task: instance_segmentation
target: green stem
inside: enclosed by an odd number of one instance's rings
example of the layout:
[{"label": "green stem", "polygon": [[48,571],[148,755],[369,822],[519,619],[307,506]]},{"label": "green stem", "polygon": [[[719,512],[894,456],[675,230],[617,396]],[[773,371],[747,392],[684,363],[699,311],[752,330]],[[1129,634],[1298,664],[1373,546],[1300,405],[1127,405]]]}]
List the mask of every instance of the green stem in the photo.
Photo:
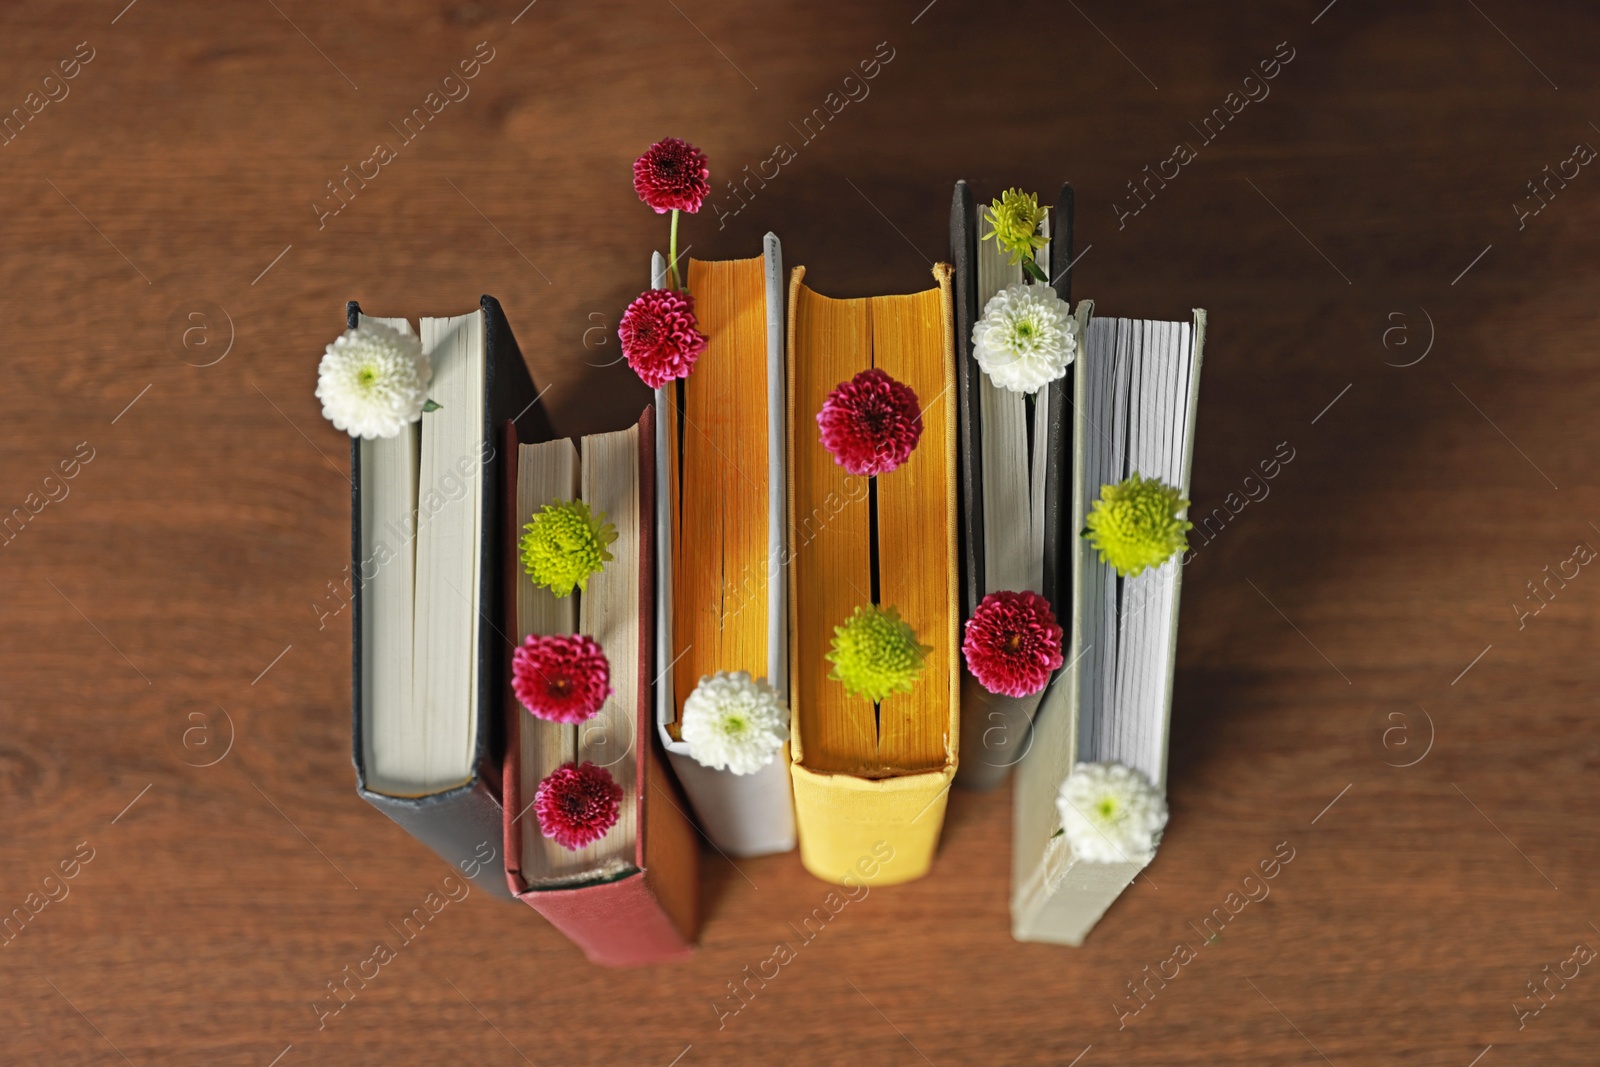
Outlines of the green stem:
[{"label": "green stem", "polygon": [[1022,260],[1025,273],[1036,280],[1048,284],[1050,279],[1045,273],[1036,263],[1032,258],[1026,257]]},{"label": "green stem", "polygon": [[669,265],[668,272],[669,284],[672,289],[681,291],[682,287],[677,270],[677,241],[679,210],[674,208],[671,213],[671,219],[669,249]]}]

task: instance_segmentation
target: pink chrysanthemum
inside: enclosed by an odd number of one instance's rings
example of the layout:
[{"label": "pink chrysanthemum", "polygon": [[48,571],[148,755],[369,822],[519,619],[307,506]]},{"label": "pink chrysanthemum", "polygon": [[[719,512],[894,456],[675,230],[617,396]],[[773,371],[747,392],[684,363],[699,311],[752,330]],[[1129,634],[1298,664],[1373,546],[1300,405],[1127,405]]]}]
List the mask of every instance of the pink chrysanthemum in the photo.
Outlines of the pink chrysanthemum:
[{"label": "pink chrysanthemum", "polygon": [[581,723],[597,713],[611,692],[609,663],[598,643],[586,635],[530,636],[514,651],[512,663],[512,685],[517,698],[535,717],[558,723]]},{"label": "pink chrysanthemum", "polygon": [[830,393],[817,417],[822,443],[834,457],[836,462],[855,476],[872,476],[893,471],[906,460],[920,439],[923,425],[918,397],[911,388],[877,368],[861,371],[852,380],[840,384]]},{"label": "pink chrysanthemum", "polygon": [[635,161],[633,168],[635,190],[643,202],[660,214],[674,209],[696,214],[709,190],[708,159],[700,149],[678,138],[666,138],[653,145]]},{"label": "pink chrysanthemum", "polygon": [[575,851],[601,839],[618,820],[623,791],[606,769],[586,761],[581,764],[567,763],[557,769],[540,782],[535,796],[534,807],[542,834],[569,850]]},{"label": "pink chrysanthemum", "polygon": [[1015,697],[1023,697],[1039,692],[1048,683],[1051,673],[1063,665],[1062,644],[1063,630],[1058,624],[1048,601],[1034,592],[994,592],[984,598],[965,625],[963,652],[971,674],[990,692]]},{"label": "pink chrysanthemum", "polygon": [[649,387],[658,388],[669,381],[686,377],[692,370],[709,341],[697,328],[692,295],[665,289],[652,289],[644,292],[630,304],[621,319],[618,332],[623,353],[629,364]]}]

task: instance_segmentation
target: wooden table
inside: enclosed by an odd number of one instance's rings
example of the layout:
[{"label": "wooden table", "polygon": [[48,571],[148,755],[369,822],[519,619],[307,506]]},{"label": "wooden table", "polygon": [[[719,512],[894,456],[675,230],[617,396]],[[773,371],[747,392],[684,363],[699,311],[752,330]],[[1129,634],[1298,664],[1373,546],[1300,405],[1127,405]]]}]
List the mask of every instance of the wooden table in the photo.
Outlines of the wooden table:
[{"label": "wooden table", "polygon": [[[0,10],[1,109],[24,108],[1,147],[5,423],[0,470],[3,587],[0,910],[22,906],[64,862],[77,876],[3,948],[3,1061],[58,1064],[999,1064],[1591,1064],[1600,1021],[1596,966],[1526,999],[1582,945],[1598,948],[1594,699],[1600,580],[1577,562],[1600,534],[1595,471],[1600,173],[1567,159],[1600,139],[1593,5],[1468,0],[1389,7],[1359,0],[1231,5],[855,4],[391,2],[356,5],[103,0]],[[1012,942],[1007,927],[1010,791],[954,797],[934,874],[855,903],[719,1030],[714,1004],[825,895],[791,855],[731,864],[706,855],[704,944],[692,963],[640,972],[600,972],[528,909],[474,896],[450,908],[320,1031],[312,1004],[447,873],[440,863],[354,795],[349,755],[349,618],[330,593],[348,564],[347,440],[319,417],[314,367],[351,297],[378,313],[454,313],[500,296],[565,432],[614,427],[646,400],[609,337],[667,227],[633,198],[628,164],[651,140],[684,135],[709,151],[719,198],[683,229],[695,256],[753,255],[768,228],[821,291],[842,295],[919,289],[945,250],[950,183],[1079,191],[1078,292],[1108,314],[1175,318],[1200,305],[1211,313],[1193,481],[1196,515],[1223,509],[1186,573],[1171,772],[1172,826],[1158,859],[1079,950]],[[1294,853],[1270,892],[1208,942],[1195,929],[1281,841]],[[758,173],[781,143],[794,159],[748,183],[743,209],[721,182]],[[1182,941],[1197,954],[1170,982],[1149,981]],[[385,141],[396,158],[332,195]],[[1279,451],[1293,456],[1262,490],[1245,479]],[[477,53],[476,78],[444,82]],[[1274,79],[1244,81],[1278,53]]]}]

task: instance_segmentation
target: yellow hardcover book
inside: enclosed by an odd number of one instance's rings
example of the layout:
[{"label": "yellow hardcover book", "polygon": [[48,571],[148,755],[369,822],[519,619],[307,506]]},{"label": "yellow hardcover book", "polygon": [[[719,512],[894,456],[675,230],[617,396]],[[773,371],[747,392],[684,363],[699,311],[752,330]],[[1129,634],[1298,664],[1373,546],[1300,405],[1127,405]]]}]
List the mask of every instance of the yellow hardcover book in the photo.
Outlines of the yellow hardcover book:
[{"label": "yellow hardcover book", "polygon": [[[938,263],[932,270],[938,286],[920,293],[844,300],[821,296],[803,284],[803,266],[791,274],[788,331],[790,586],[792,772],[802,863],[824,881],[891,884],[921,877],[932,863],[956,766],[959,725],[955,400],[950,266]],[[851,475],[821,445],[816,416],[833,388],[874,366],[914,390],[922,408],[923,431],[919,442],[899,469],[874,478]],[[846,692],[826,659],[834,632],[859,607],[895,608],[929,652],[910,692],[895,692],[878,703]]]}]

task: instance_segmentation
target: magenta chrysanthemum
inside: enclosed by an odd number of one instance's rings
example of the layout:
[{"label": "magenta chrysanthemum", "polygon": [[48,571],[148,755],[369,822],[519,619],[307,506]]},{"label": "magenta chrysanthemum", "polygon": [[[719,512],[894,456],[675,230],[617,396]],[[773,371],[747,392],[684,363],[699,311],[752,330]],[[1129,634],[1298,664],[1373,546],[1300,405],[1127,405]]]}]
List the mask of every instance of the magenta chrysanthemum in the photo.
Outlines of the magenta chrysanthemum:
[{"label": "magenta chrysanthemum", "polygon": [[534,809],[543,835],[569,850],[575,851],[601,839],[618,820],[623,791],[606,769],[586,761],[581,764],[567,763],[557,769],[539,783],[534,802]]},{"label": "magenta chrysanthemum", "polygon": [[923,425],[918,397],[911,388],[877,368],[861,371],[852,380],[840,384],[829,394],[817,416],[822,442],[837,462],[853,475],[872,476],[892,471],[905,462],[920,439]]},{"label": "magenta chrysanthemum", "polygon": [[512,663],[512,685],[517,699],[535,717],[558,723],[577,723],[585,721],[598,712],[611,692],[609,663],[598,643],[586,635],[530,636],[514,651]]},{"label": "magenta chrysanthemum", "polygon": [[658,388],[669,381],[685,377],[692,371],[709,340],[697,330],[692,296],[666,289],[652,289],[644,292],[630,304],[621,319],[618,332],[623,353],[631,367],[649,387]]},{"label": "magenta chrysanthemum", "polygon": [[667,138],[654,144],[636,160],[633,167],[634,187],[641,200],[660,214],[674,209],[696,214],[709,190],[708,159],[700,149],[678,138]]},{"label": "magenta chrysanthemum", "polygon": [[1063,665],[1062,645],[1063,629],[1057,623],[1049,602],[1037,593],[1025,592],[994,592],[984,598],[965,625],[963,651],[969,671],[989,692],[1022,698],[1038,692],[1048,683],[1051,673]]}]

